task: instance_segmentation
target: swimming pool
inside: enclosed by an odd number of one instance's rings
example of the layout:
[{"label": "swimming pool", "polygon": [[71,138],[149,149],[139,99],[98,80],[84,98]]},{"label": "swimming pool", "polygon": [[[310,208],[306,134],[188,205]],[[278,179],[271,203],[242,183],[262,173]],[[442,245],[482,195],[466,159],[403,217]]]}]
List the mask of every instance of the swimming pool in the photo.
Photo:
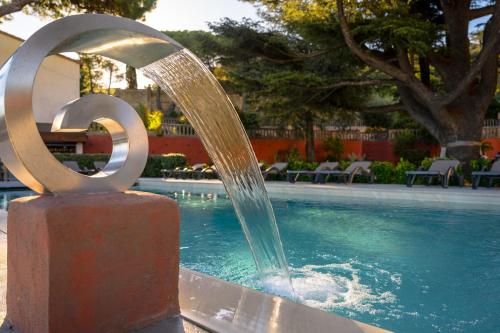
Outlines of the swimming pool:
[{"label": "swimming pool", "polygon": [[[415,203],[410,201],[394,202],[357,200],[337,198],[332,202],[276,199],[272,199],[280,230],[284,248],[290,265],[298,301],[331,312],[399,332],[498,332],[500,325],[500,217],[500,210],[489,207],[468,207],[455,205]],[[167,194],[179,202],[181,209],[181,262],[183,266],[233,282],[269,292],[280,292],[279,281],[260,282],[256,276],[252,258],[230,202],[225,196],[206,194],[172,193],[156,190],[153,192]]]}]

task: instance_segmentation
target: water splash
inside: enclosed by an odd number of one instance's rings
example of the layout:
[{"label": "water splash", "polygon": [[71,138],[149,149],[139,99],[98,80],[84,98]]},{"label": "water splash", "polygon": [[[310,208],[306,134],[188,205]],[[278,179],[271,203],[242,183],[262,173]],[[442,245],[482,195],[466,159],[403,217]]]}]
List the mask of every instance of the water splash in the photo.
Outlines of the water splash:
[{"label": "water splash", "polygon": [[292,292],[287,262],[284,255],[274,214],[254,152],[233,105],[216,79],[197,57],[185,49],[142,68],[142,72],[162,88],[180,108],[197,133],[215,165],[233,205],[251,250],[258,271],[265,276],[281,276]]}]

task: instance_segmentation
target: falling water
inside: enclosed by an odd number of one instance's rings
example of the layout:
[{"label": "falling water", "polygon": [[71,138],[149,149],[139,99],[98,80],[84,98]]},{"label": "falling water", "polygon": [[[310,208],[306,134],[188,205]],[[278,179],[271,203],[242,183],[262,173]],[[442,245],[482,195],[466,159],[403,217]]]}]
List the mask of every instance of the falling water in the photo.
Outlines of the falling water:
[{"label": "falling water", "polygon": [[174,101],[181,109],[199,136],[216,167],[231,200],[253,255],[258,271],[265,276],[276,275],[283,277],[293,294],[286,259],[284,255],[274,214],[256,158],[244,129],[230,100],[216,79],[197,57],[185,49],[142,68],[144,74],[158,84]]}]

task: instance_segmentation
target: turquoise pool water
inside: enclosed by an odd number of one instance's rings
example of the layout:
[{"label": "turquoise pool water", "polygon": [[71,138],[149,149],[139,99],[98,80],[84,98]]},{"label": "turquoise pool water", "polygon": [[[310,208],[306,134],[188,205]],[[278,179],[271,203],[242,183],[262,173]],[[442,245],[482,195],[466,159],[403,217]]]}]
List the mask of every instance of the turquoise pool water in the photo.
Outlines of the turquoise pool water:
[{"label": "turquoise pool water", "polygon": [[[274,199],[273,203],[284,247],[291,269],[297,300],[311,306],[399,332],[500,332],[500,209],[405,202],[390,203],[382,201],[371,202],[349,199],[337,199],[335,203]],[[270,280],[263,283],[257,278],[252,258],[230,202],[225,196],[156,192],[168,195],[179,202],[181,209],[181,262],[183,266],[233,282],[268,292],[280,293],[280,282]]]}]

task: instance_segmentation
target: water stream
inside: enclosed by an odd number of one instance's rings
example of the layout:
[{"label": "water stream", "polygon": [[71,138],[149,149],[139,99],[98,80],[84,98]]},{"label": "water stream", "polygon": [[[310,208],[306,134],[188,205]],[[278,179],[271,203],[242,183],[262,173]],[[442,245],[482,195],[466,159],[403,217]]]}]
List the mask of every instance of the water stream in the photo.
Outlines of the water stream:
[{"label": "water stream", "polygon": [[196,56],[185,49],[140,69],[143,73],[157,84],[169,95],[180,108],[197,133],[215,165],[233,205],[252,253],[257,269],[264,278],[281,276],[289,288],[289,293],[293,294],[288,268],[274,214],[257,161],[249,140],[234,107],[218,81]]}]

